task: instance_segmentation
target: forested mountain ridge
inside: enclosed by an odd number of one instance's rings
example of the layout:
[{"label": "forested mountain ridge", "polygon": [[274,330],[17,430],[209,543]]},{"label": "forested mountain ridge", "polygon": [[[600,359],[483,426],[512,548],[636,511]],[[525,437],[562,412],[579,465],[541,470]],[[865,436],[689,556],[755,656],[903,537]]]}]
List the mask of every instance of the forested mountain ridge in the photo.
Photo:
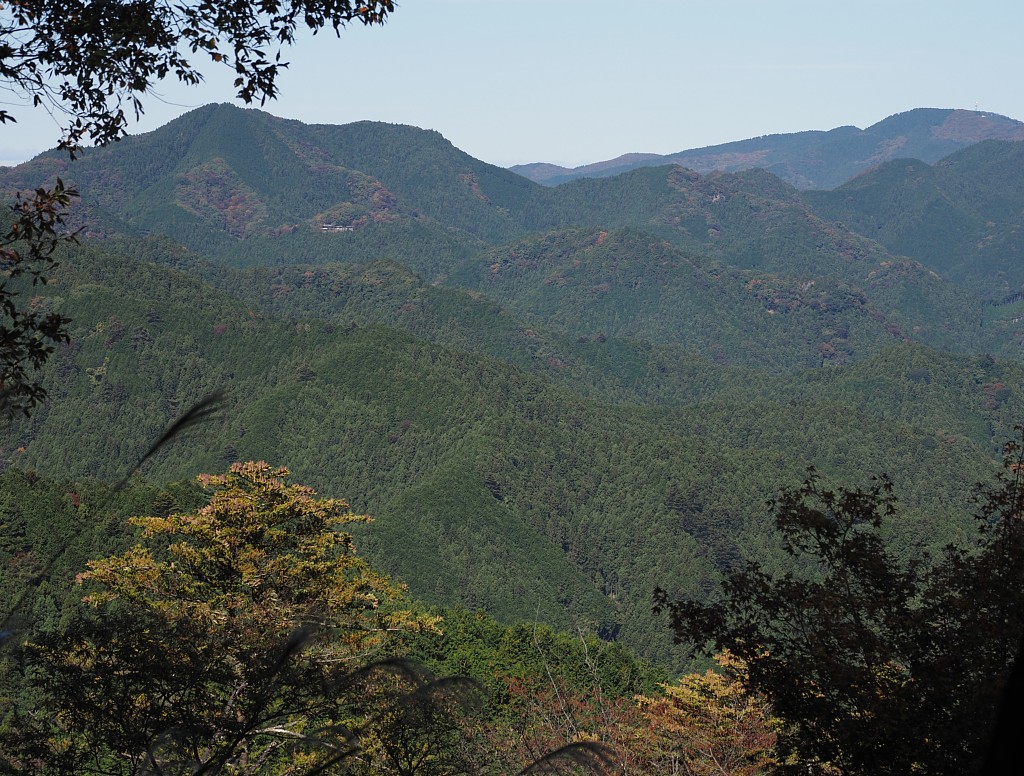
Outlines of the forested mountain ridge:
[{"label": "forested mountain ridge", "polygon": [[933,162],[966,146],[985,140],[1024,140],[1024,124],[1009,118],[986,112],[944,109],[915,109],[891,116],[863,130],[849,125],[826,131],[812,131],[764,136],[670,154],[628,154],[616,159],[585,165],[571,169],[544,163],[516,165],[510,169],[539,183],[552,186],[582,177],[609,177],[640,167],[676,164],[707,174],[715,170],[733,172],[753,168],[766,169],[800,189],[831,189],[871,167],[901,156]]},{"label": "forested mountain ridge", "polygon": [[[375,122],[315,127],[228,105],[204,106],[145,136],[125,136],[165,76],[191,89],[204,79],[195,62],[227,66],[240,102],[274,99],[286,64],[282,51],[322,30],[382,24],[397,9],[394,0],[224,3],[16,2],[0,13],[0,67],[13,111],[43,108],[62,128],[62,145],[0,176],[0,433],[0,774],[441,776],[549,773],[858,776],[1012,772],[1020,765],[1013,723],[1024,642],[1024,321],[1024,276],[1015,272],[1024,202],[1018,121],[966,111],[911,110],[868,128],[788,136],[780,153],[741,143],[697,161],[738,166],[706,173],[636,155],[599,166],[624,173],[545,186],[468,156],[435,132]],[[330,77],[385,88],[423,84],[376,53]],[[853,171],[837,200],[804,186]],[[446,52],[467,63],[466,35]]]},{"label": "forested mountain ridge", "polygon": [[[784,371],[852,361],[910,339],[967,352],[999,349],[980,326],[981,306],[910,262],[874,262],[859,271],[861,285],[825,274],[808,277],[740,268],[707,258],[695,249],[681,250],[646,233],[633,230],[557,231],[485,253],[446,279],[447,284],[472,288],[547,326],[581,336],[605,335],[643,339],[659,345],[677,345],[722,363]],[[905,304],[909,294],[917,296],[917,305]]]},{"label": "forested mountain ridge", "polygon": [[[901,339],[972,352],[1015,353],[1014,324],[994,319],[988,328],[981,298],[936,274],[927,256],[910,261],[844,226],[779,178],[759,170],[703,176],[679,167],[644,168],[613,178],[575,181],[552,190],[468,157],[431,131],[365,122],[340,127],[310,126],[228,106],[206,106],[148,134],[88,153],[69,170],[59,155],[47,154],[0,175],[0,185],[23,186],[37,176],[63,174],[83,192],[79,221],[90,223],[91,234],[165,234],[222,266],[391,262],[408,267],[427,281],[499,294],[525,317],[540,323],[546,314],[524,308],[523,292],[555,298],[569,276],[546,288],[553,274],[521,275],[516,303],[500,287],[509,275],[495,276],[486,291],[466,268],[492,264],[504,253],[531,252],[538,233],[567,234],[584,225],[598,233],[627,227],[644,230],[683,249],[670,263],[699,264],[705,280],[690,285],[686,305],[673,307],[676,315],[714,324],[686,348],[726,363],[786,369],[860,357]],[[629,280],[659,293],[659,243],[635,235],[627,249],[615,238],[598,255],[619,246],[617,259],[630,262]],[[560,308],[559,325],[573,336],[636,334],[636,324],[606,325],[595,314],[579,317],[581,298]],[[596,309],[637,309],[638,293],[593,294],[586,304]],[[603,288],[611,278],[597,276],[612,265],[604,259],[583,269],[588,288]],[[663,345],[680,324],[668,317],[654,320],[653,339]],[[784,356],[791,340],[801,343]]]},{"label": "forested mountain ridge", "polygon": [[[430,233],[433,220],[445,224],[441,247],[448,250],[449,230],[464,240],[499,239],[524,231],[511,215],[526,190],[539,187],[503,169],[482,163],[454,148],[437,133],[404,126],[362,122],[341,127],[313,127],[226,105],[211,105],[196,110],[149,134],[131,137],[106,148],[88,149],[71,165],[58,151],[47,153],[0,176],[0,186],[18,189],[61,174],[83,193],[84,221],[100,220],[90,228],[112,232],[120,228],[167,234],[188,246],[211,253],[230,250],[235,241],[251,238],[270,240],[301,230],[318,231],[325,225],[359,228],[370,223],[401,235],[418,227]],[[104,228],[104,214],[118,219]],[[274,242],[263,249],[274,253]]]},{"label": "forested mountain ridge", "polygon": [[[204,396],[226,390],[220,412],[147,462],[142,474],[161,484],[251,458],[287,464],[301,480],[378,517],[359,537],[375,564],[404,579],[423,601],[484,608],[506,620],[535,619],[613,636],[667,665],[681,665],[666,630],[649,612],[653,587],[708,591],[722,572],[751,557],[780,568],[786,562],[766,522],[766,501],[813,466],[845,483],[888,471],[908,509],[891,543],[905,558],[969,539],[967,492],[993,470],[995,455],[1024,411],[1020,321],[994,317],[979,295],[942,277],[923,256],[902,257],[824,214],[818,201],[763,170],[703,175],[672,165],[546,188],[468,157],[433,132],[378,124],[312,127],[226,106],[208,106],[153,133],[89,152],[70,166],[51,153],[0,174],[4,187],[24,187],[33,176],[62,175],[83,191],[78,219],[97,218],[81,245],[67,248],[53,282],[31,302],[73,319],[72,339],[46,367],[51,404],[3,431],[4,464],[58,477],[115,481],[128,474],[161,431]],[[1016,193],[993,181],[992,208],[1010,209]],[[987,158],[984,143],[965,166]]]},{"label": "forested mountain ridge", "polygon": [[886,246],[890,251],[922,261],[948,279],[976,291],[992,302],[1000,302],[1024,288],[1024,244],[1020,235],[1024,227],[1024,144],[989,141],[962,150],[931,165],[910,159],[895,160],[862,175],[829,192],[807,192],[804,197],[821,217],[840,222]]},{"label": "forested mountain ridge", "polygon": [[[84,206],[116,217],[126,229],[164,233],[194,249],[229,262],[294,262],[296,252],[310,263],[354,257],[380,259],[382,237],[368,238],[369,231],[394,235],[389,243],[410,241],[410,230],[426,230],[432,239],[448,239],[437,248],[450,253],[454,241],[497,245],[529,232],[575,225],[665,227],[673,237],[721,255],[727,263],[807,271],[807,264],[778,266],[778,252],[760,241],[766,224],[784,237],[787,230],[808,231],[796,242],[826,241],[812,261],[829,260],[833,253],[883,255],[886,251],[833,223],[814,224],[797,191],[774,176],[755,171],[706,177],[682,169],[642,170],[610,180],[584,181],[553,191],[463,154],[436,133],[410,127],[362,122],[341,126],[311,126],[225,105],[211,105],[194,111],[153,132],[101,149],[88,150],[72,167],[54,151],[0,175],[0,185],[13,190],[60,173],[81,191]],[[352,227],[354,232],[323,235],[324,226]],[[372,239],[378,244],[362,248],[359,241]]]},{"label": "forested mountain ridge", "polygon": [[[610,404],[622,389],[596,379],[599,370],[580,367],[569,382],[548,376],[569,368],[549,361],[532,375],[483,353],[442,347],[381,326],[353,326],[352,311],[284,320],[185,275],[100,249],[97,242],[66,258],[49,302],[74,319],[73,341],[48,368],[53,402],[4,436],[7,463],[54,477],[115,479],[124,476],[163,427],[202,396],[222,388],[229,392],[223,411],[148,463],[143,474],[160,483],[219,468],[234,459],[287,460],[295,472],[324,492],[349,492],[354,507],[378,518],[360,538],[374,562],[410,583],[415,594],[430,601],[483,607],[507,620],[539,618],[561,626],[584,623],[664,662],[674,663],[671,643],[649,612],[649,590],[659,584],[688,589],[707,587],[719,568],[747,556],[775,558],[761,506],[781,483],[795,480],[807,463],[847,480],[889,470],[916,515],[894,540],[907,551],[964,539],[970,529],[961,495],[988,472],[992,453],[1022,407],[1024,372],[1009,364],[948,356],[903,346],[850,370],[830,369],[825,391],[821,370],[775,381],[699,363],[682,369],[704,384],[651,407]],[[640,385],[661,371],[613,339],[579,342],[584,351],[611,348],[628,356],[617,368]],[[420,327],[440,326],[430,338],[443,343],[452,321],[446,314]],[[663,359],[664,381],[681,366]],[[364,325],[374,317],[371,305],[362,307]],[[582,399],[580,382],[595,377]]]}]

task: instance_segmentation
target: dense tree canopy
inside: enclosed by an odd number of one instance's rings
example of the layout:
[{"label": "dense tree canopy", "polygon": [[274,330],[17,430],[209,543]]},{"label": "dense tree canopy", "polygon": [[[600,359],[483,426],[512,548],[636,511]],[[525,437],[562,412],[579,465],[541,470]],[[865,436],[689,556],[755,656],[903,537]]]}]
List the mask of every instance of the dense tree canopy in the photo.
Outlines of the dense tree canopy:
[{"label": "dense tree canopy", "polygon": [[97,611],[63,632],[44,637],[32,648],[44,708],[11,726],[19,732],[6,765],[55,773],[219,772],[260,773],[273,763],[280,773],[346,758],[358,751],[357,723],[352,718],[352,700],[370,656],[392,630],[432,628],[436,620],[393,607],[401,591],[357,557],[345,525],[359,520],[340,499],[316,499],[309,488],[285,483],[288,472],[262,463],[235,464],[227,475],[201,478],[214,491],[209,504],[194,513],[134,518],[145,540],[123,554],[93,562],[81,578]]},{"label": "dense tree canopy", "polygon": [[46,396],[45,390],[32,373],[43,365],[58,343],[69,341],[68,319],[60,314],[23,301],[24,295],[31,287],[45,283],[54,263],[54,252],[65,235],[60,232],[64,222],[64,210],[77,193],[58,179],[53,189],[40,188],[28,196],[17,195],[8,231],[0,237],[0,317],[0,414],[9,415],[19,411],[26,413]]},{"label": "dense tree canopy", "polygon": [[[21,0],[0,5],[0,89],[16,101],[49,111],[63,127],[61,146],[74,158],[83,143],[105,144],[120,139],[126,132],[130,113],[137,118],[143,111],[142,97],[160,80],[172,76],[190,86],[202,81],[201,62],[204,57],[233,69],[238,98],[249,103],[275,97],[278,72],[288,64],[281,60],[282,48],[292,43],[300,26],[316,32],[328,26],[338,33],[347,23],[382,24],[394,7],[392,0],[255,0],[156,2],[141,0]],[[30,274],[34,283],[46,281],[56,243],[69,237],[63,227],[63,213],[76,193],[58,180],[56,186],[36,188],[13,205],[13,225],[0,239],[0,326],[0,412],[28,412],[47,395],[34,372],[49,356],[55,344],[68,339],[67,320],[58,315],[38,313],[25,303],[24,290],[9,283],[20,275]],[[10,111],[0,108],[0,124],[17,120]]]},{"label": "dense tree canopy", "polygon": [[984,761],[1000,697],[1010,676],[1024,629],[1024,601],[1019,583],[1024,562],[1024,535],[1021,518],[1024,495],[1024,447],[1013,441],[1006,447],[1005,472],[993,486],[979,488],[981,539],[975,548],[948,547],[940,559],[895,557],[884,541],[885,525],[899,514],[888,480],[880,479],[866,489],[829,488],[813,473],[802,486],[785,490],[775,503],[777,525],[785,551],[796,560],[799,571],[779,574],[752,563],[725,578],[720,598],[707,604],[690,599],[673,600],[663,591],[656,592],[656,608],[668,610],[677,639],[707,650],[729,649],[748,663],[750,688],[767,696],[778,716],[790,724],[783,742],[807,762],[853,774],[979,773]]}]

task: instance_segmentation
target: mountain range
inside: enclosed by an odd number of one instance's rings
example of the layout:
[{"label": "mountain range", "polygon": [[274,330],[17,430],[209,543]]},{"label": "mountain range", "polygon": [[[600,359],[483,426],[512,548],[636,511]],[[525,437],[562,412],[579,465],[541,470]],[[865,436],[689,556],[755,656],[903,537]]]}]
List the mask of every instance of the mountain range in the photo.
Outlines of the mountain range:
[{"label": "mountain range", "polygon": [[1024,141],[1024,123],[992,113],[949,109],[917,109],[891,116],[863,130],[847,125],[827,131],[812,131],[764,136],[665,155],[641,153],[630,153],[613,159],[571,168],[545,163],[517,165],[510,169],[540,184],[555,185],[583,177],[610,177],[641,167],[675,164],[703,173],[718,171],[734,172],[755,168],[766,169],[799,189],[830,189],[871,168],[897,158],[914,158],[930,164],[951,153],[984,140]]},{"label": "mountain range", "polygon": [[[970,487],[993,473],[1001,446],[1024,414],[1024,278],[1017,234],[1024,209],[1024,144],[989,138],[935,161],[895,159],[830,191],[802,191],[766,169],[703,173],[670,164],[547,187],[464,154],[433,131],[366,122],[343,126],[310,126],[228,106],[206,106],[150,134],[86,152],[73,164],[54,151],[0,173],[0,189],[35,187],[59,175],[82,193],[71,217],[85,227],[80,245],[64,247],[55,277],[32,303],[70,316],[73,336],[45,368],[51,403],[0,433],[3,464],[73,483],[121,480],[171,422],[207,394],[227,391],[218,414],[157,453],[140,472],[158,487],[247,458],[288,465],[298,479],[377,517],[357,538],[376,565],[401,577],[422,601],[486,609],[505,620],[536,619],[617,639],[668,666],[680,661],[665,625],[649,613],[652,589],[709,591],[721,571],[752,557],[778,569],[786,565],[765,505],[781,487],[799,482],[811,464],[826,477],[854,484],[886,471],[907,512],[890,539],[906,558],[972,539]],[[0,544],[0,561],[34,551],[8,536]],[[931,116],[910,112],[907,127]]]}]

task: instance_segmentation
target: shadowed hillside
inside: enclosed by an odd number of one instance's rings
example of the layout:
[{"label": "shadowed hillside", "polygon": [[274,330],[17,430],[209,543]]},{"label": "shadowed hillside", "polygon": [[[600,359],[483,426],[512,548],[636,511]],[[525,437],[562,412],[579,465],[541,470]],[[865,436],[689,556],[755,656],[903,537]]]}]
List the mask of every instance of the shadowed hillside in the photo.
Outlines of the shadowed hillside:
[{"label": "shadowed hillside", "polygon": [[832,192],[807,192],[806,198],[822,217],[840,222],[887,247],[892,252],[919,260],[949,280],[975,290],[993,302],[1001,302],[1024,289],[1024,182],[1024,144],[990,141],[973,146],[930,165],[907,159],[893,161],[857,178]]}]

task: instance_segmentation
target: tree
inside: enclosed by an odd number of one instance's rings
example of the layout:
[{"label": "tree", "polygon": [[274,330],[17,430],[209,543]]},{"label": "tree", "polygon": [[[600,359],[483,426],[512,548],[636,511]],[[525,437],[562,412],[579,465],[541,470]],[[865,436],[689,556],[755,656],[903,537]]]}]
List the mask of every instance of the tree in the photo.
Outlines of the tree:
[{"label": "tree", "polygon": [[[507,698],[488,733],[493,752],[504,752],[507,764],[528,759],[554,766],[547,752],[560,752],[567,756],[558,764],[568,772],[661,773],[703,775],[757,776],[771,772],[778,763],[775,750],[777,721],[763,698],[746,690],[743,664],[730,654],[716,655],[721,670],[683,676],[676,684],[660,683],[659,692],[626,696],[605,695],[598,684],[588,688],[574,686],[560,673],[545,672],[546,676],[502,677]],[[593,755],[588,759],[569,755]]]},{"label": "tree", "polygon": [[638,747],[642,753],[646,772],[693,774],[699,776],[726,774],[733,776],[755,776],[773,771],[779,763],[775,750],[779,720],[773,718],[766,702],[746,689],[746,672],[743,663],[728,652],[714,656],[720,671],[709,670],[703,674],[687,674],[675,684],[662,684],[662,696],[639,698],[644,723],[640,732]]},{"label": "tree", "polygon": [[[239,98],[247,103],[275,97],[278,71],[288,65],[280,60],[283,47],[292,43],[300,25],[316,32],[328,26],[338,35],[343,27],[353,21],[366,25],[383,24],[394,8],[393,0],[251,0],[152,2],[141,0],[19,0],[5,5],[0,18],[0,77],[7,91],[65,117],[63,147],[73,153],[85,140],[102,145],[122,137],[127,127],[126,108],[137,116],[143,112],[141,97],[158,81],[172,75],[185,84],[196,85],[204,78],[189,53],[228,67],[236,73],[234,84]],[[15,119],[7,110],[0,110],[0,123]]]},{"label": "tree", "polygon": [[29,287],[46,283],[48,271],[54,266],[54,253],[59,243],[65,236],[60,233],[64,218],[63,213],[77,193],[58,179],[53,189],[40,188],[28,196],[18,195],[12,208],[13,216],[9,229],[0,239],[0,329],[0,414],[12,415],[20,411],[27,415],[33,407],[45,398],[46,392],[37,380],[32,380],[31,373],[43,365],[58,343],[68,341],[68,319],[55,312],[19,304],[19,299]]},{"label": "tree", "polygon": [[[233,69],[238,97],[246,103],[263,102],[277,95],[277,75],[288,64],[281,60],[282,49],[293,42],[300,26],[316,32],[329,26],[337,35],[347,23],[382,24],[394,9],[392,0],[192,0],[157,2],[148,0],[18,0],[0,5],[0,86],[15,99],[60,117],[63,133],[60,145],[74,158],[84,143],[107,144],[125,135],[129,114],[142,115],[142,98],[158,80],[171,76],[188,85],[198,84],[204,77],[190,54]],[[34,310],[17,299],[25,290],[10,283],[22,274],[31,276],[32,284],[45,283],[57,243],[74,237],[63,231],[63,211],[77,193],[58,180],[55,188],[23,193],[13,206],[13,226],[0,240],[0,353],[0,412],[28,414],[47,394],[32,372],[43,364],[57,343],[68,340],[68,320],[58,315]],[[17,120],[9,110],[0,108],[0,123]]]},{"label": "tree", "polygon": [[751,688],[768,696],[778,716],[797,725],[787,742],[813,761],[843,764],[882,774],[890,766],[905,774],[919,741],[908,742],[901,704],[893,702],[904,682],[912,614],[911,599],[917,594],[916,577],[889,556],[879,532],[883,517],[896,511],[888,481],[878,481],[866,490],[828,490],[813,473],[800,488],[785,490],[775,504],[776,520],[785,551],[798,561],[801,571],[775,576],[754,563],[724,580],[721,600],[707,604],[687,600],[668,602],[662,592],[658,604],[669,609],[677,640],[704,646],[710,639],[716,651],[730,650],[748,665]]},{"label": "tree", "polygon": [[193,513],[132,519],[143,531],[143,542],[121,555],[90,563],[79,579],[95,589],[86,598],[96,611],[66,631],[32,646],[39,687],[48,702],[39,714],[26,719],[10,765],[54,773],[222,772],[258,773],[270,768],[291,773],[356,755],[360,725],[353,715],[353,694],[366,678],[368,659],[394,630],[433,628],[438,620],[395,608],[401,590],[355,555],[351,536],[340,528],[369,518],[353,515],[343,500],[315,499],[312,489],[285,483],[289,472],[261,463],[235,463],[227,475],[200,478],[214,492],[208,505]]},{"label": "tree", "polygon": [[[995,730],[996,710],[1010,711],[1020,703],[1020,674],[1024,650],[1024,500],[1024,427],[1016,426],[1021,438],[1010,442],[1004,448],[1003,470],[992,485],[977,486],[977,519],[981,534],[978,548],[948,548],[942,562],[928,572],[921,607],[929,627],[922,636],[923,655],[920,674],[943,677],[941,682],[922,681],[913,701],[934,721],[932,733],[937,760],[936,771],[975,771],[986,754],[985,773],[1007,773],[998,761],[997,749],[1013,748],[1017,735],[1016,729]],[[993,740],[999,733],[1007,737],[1005,741]],[[1016,672],[1017,687],[1011,686]]]},{"label": "tree", "polygon": [[482,689],[478,683],[465,677],[436,678],[421,669],[417,671],[375,671],[362,683],[363,693],[362,711],[366,720],[361,739],[361,773],[406,776],[440,776],[444,774],[466,774],[483,772],[496,758],[496,753],[484,745],[477,714],[481,709]]},{"label": "tree", "polygon": [[597,686],[586,690],[576,687],[548,669],[543,676],[502,677],[508,701],[491,734],[493,738],[492,750],[501,751],[507,764],[531,760],[540,772],[628,772],[634,764],[629,738],[636,728],[637,708],[630,698],[606,698]]},{"label": "tree", "polygon": [[977,548],[948,548],[940,559],[901,561],[887,551],[882,535],[883,521],[898,516],[889,481],[881,478],[866,489],[826,488],[813,472],[801,487],[784,490],[773,506],[783,545],[798,570],[778,576],[753,563],[727,576],[717,601],[671,600],[665,591],[656,591],[655,611],[668,611],[677,642],[689,642],[697,652],[730,650],[747,664],[749,688],[768,697],[774,712],[788,724],[780,736],[780,746],[818,768],[838,767],[847,774],[979,772],[1002,690],[1006,684],[1024,631],[1024,530],[1020,521],[1024,510],[1024,447],[1014,441],[1006,447],[1006,470],[993,487],[981,488],[978,516],[983,531]]}]

